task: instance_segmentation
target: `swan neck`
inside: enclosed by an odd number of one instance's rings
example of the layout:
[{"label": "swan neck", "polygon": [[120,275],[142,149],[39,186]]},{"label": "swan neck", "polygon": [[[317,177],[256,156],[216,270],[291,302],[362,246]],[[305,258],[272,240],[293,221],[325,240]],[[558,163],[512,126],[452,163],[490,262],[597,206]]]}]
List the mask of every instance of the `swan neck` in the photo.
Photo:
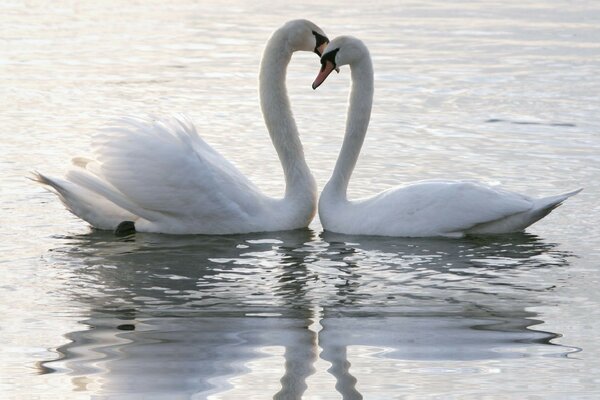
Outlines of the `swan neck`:
[{"label": "swan neck", "polygon": [[362,147],[369,123],[372,107],[374,87],[373,78],[373,66],[368,52],[365,48],[365,55],[356,62],[350,64],[352,85],[349,97],[349,102],[344,139],[332,176],[324,190],[329,196],[333,196],[339,200],[346,200],[348,183],[356,164]]},{"label": "swan neck", "polygon": [[[309,196],[313,202],[316,197],[316,183],[305,160],[303,149],[296,124],[291,110],[290,103],[287,93],[286,80],[287,67],[291,59],[293,52],[289,44],[287,32],[282,28],[274,33],[269,40],[264,51],[259,74],[259,91],[261,108],[266,126],[283,168],[286,185],[285,198],[298,198],[300,194]],[[307,190],[310,186],[311,190]]]}]

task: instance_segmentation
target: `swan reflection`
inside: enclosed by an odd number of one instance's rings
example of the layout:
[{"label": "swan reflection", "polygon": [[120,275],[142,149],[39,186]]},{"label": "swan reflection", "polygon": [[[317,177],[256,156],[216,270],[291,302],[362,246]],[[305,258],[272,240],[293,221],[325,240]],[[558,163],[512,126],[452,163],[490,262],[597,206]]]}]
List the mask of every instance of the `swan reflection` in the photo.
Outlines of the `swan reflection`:
[{"label": "swan reflection", "polygon": [[122,240],[101,232],[65,238],[65,246],[52,250],[47,260],[69,272],[69,297],[82,308],[81,330],[65,334],[71,342],[58,348],[60,358],[42,363],[43,371],[71,374],[74,389],[100,394],[142,394],[234,398],[243,392],[247,397],[299,398],[312,390],[321,391],[334,388],[312,387],[308,384],[323,374],[315,365],[323,361],[338,393],[348,399],[362,398],[361,382],[402,383],[402,368],[386,369],[388,375],[370,377],[353,368],[353,354],[400,362],[405,366],[437,361],[477,362],[518,357],[564,356],[576,350],[553,342],[560,335],[531,327],[543,323],[533,308],[544,305],[544,295],[552,291],[555,275],[568,266],[568,254],[532,235],[522,234],[499,237],[452,239],[407,239],[338,235],[302,230],[251,235],[178,237],[142,233]]}]

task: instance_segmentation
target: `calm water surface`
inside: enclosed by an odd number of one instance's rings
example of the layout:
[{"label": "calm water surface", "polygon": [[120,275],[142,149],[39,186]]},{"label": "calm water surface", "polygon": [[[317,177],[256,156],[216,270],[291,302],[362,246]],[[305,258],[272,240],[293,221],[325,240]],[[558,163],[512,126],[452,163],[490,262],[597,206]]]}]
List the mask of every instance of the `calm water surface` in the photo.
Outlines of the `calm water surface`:
[{"label": "calm water surface", "polygon": [[[540,398],[600,398],[600,206],[600,6],[594,2],[543,1],[435,2],[385,1],[369,4],[303,2],[292,6],[261,0],[250,2],[88,2],[3,2],[0,6],[0,271],[0,390],[3,398],[85,399],[92,398],[305,399]],[[376,70],[376,97],[370,130],[349,191],[352,197],[367,195],[401,182],[431,178],[473,178],[502,184],[514,190],[541,196],[585,186],[584,191],[523,234],[454,240],[379,238],[325,234],[317,218],[308,230],[220,237],[139,234],[125,239],[94,230],[67,212],[54,196],[24,178],[32,168],[60,175],[74,156],[88,153],[91,135],[108,120],[123,115],[187,113],[207,141],[233,161],[269,194],[282,194],[283,176],[259,113],[256,77],[262,48],[270,32],[291,18],[312,19],[332,37],[342,34],[358,35],[370,47]],[[298,53],[289,69],[289,91],[309,162],[321,188],[328,178],[342,140],[350,71],[343,70],[315,92],[309,87],[320,65],[315,55]]]}]

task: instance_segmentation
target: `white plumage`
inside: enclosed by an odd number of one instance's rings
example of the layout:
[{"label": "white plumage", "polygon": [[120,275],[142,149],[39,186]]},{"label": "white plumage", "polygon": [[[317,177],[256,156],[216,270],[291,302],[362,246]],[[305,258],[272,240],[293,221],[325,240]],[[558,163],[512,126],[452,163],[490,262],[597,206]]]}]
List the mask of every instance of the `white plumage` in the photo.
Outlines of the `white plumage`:
[{"label": "white plumage", "polygon": [[54,190],[69,210],[95,227],[101,229],[115,229],[122,221],[133,221],[138,231],[184,234],[224,234],[295,229],[308,226],[316,211],[316,183],[305,161],[298,133],[289,105],[285,83],[286,69],[294,51],[322,51],[324,34],[320,28],[307,20],[295,20],[287,23],[271,36],[264,52],[259,80],[262,109],[266,124],[283,167],[286,181],[286,192],[284,198],[272,198],[265,195],[232,164],[217,152],[200,137],[191,121],[183,116],[160,118],[122,118],[96,135],[92,143],[94,159],[78,158],[73,160],[74,166],[63,179],[50,177],[37,173],[34,179]]},{"label": "white plumage", "polygon": [[352,86],[345,137],[333,174],[323,190],[319,202],[319,215],[324,229],[336,233],[411,237],[434,236],[462,236],[466,234],[496,234],[520,231],[542,218],[568,198],[578,193],[581,189],[558,195],[537,199],[474,181],[454,181],[438,180],[422,181],[391,189],[369,198],[352,201],[347,200],[347,186],[362,146],[369,122],[373,98],[373,70],[368,48],[359,40],[345,35],[331,41],[322,56],[322,68],[313,85],[315,89],[326,79],[330,72],[342,65],[350,65],[352,76]]}]

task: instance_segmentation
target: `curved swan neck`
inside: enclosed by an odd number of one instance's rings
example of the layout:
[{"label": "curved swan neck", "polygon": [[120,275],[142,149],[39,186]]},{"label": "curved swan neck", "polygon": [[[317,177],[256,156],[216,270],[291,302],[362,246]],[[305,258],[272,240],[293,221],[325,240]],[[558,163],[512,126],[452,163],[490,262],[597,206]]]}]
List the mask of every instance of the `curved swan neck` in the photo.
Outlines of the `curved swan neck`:
[{"label": "curved swan neck", "polygon": [[316,183],[305,160],[303,149],[296,124],[292,114],[285,84],[287,68],[293,52],[289,44],[288,34],[284,27],[273,33],[266,46],[261,63],[259,78],[259,91],[261,108],[268,131],[283,168],[286,185],[285,198],[297,198],[299,194],[308,194],[312,199],[316,198]]},{"label": "curved swan neck", "polygon": [[368,51],[365,47],[363,56],[357,61],[349,64],[351,71],[352,87],[350,92],[345,134],[342,147],[339,154],[332,176],[323,191],[341,200],[345,200],[349,181],[355,166],[363,144],[370,118],[373,99],[374,86],[373,79],[373,65]]}]

